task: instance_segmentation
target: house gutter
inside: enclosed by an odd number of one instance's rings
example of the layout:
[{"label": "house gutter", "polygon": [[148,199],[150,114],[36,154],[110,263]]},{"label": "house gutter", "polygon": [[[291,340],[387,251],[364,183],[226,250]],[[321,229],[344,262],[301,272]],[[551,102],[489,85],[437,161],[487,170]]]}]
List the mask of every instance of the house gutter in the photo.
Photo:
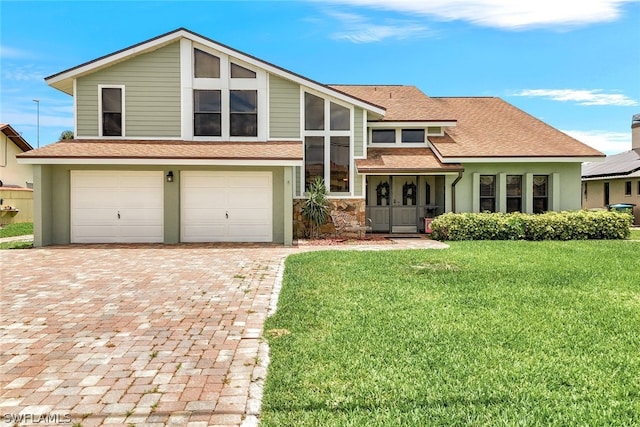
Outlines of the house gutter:
[{"label": "house gutter", "polygon": [[451,206],[452,208],[452,212],[456,213],[456,209],[455,207],[456,203],[455,190],[456,184],[462,179],[463,173],[462,171],[459,171],[457,177],[451,185],[452,202]]}]

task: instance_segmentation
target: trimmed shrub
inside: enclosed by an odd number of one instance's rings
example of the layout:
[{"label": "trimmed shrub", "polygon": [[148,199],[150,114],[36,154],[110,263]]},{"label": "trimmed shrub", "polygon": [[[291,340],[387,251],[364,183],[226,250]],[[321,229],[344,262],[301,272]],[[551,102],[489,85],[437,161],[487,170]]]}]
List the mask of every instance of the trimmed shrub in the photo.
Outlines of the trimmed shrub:
[{"label": "trimmed shrub", "polygon": [[597,239],[627,239],[630,235],[630,227],[634,218],[629,214],[610,211],[582,211],[548,212],[543,214],[501,213],[446,213],[435,218],[431,225],[433,238],[439,240],[535,240],[574,240]]}]

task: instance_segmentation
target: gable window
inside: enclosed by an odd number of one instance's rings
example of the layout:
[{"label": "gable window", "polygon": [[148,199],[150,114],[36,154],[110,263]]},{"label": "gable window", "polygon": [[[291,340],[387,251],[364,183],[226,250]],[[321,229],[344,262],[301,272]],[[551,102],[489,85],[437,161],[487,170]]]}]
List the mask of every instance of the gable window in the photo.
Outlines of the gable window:
[{"label": "gable window", "polygon": [[253,90],[230,90],[230,136],[257,136],[257,91]]},{"label": "gable window", "polygon": [[211,54],[205,52],[199,49],[194,49],[194,76],[197,78],[220,78],[220,58]]},{"label": "gable window", "polygon": [[324,99],[309,93],[305,93],[305,130],[324,130],[324,123],[325,119],[324,114]]},{"label": "gable window", "polygon": [[543,213],[548,211],[548,175],[533,175],[533,213]]},{"label": "gable window", "polygon": [[391,129],[372,129],[372,143],[395,143],[396,141],[395,130]]},{"label": "gable window", "polygon": [[493,175],[480,175],[480,212],[495,212],[496,202],[496,177]]},{"label": "gable window", "polygon": [[402,129],[401,136],[401,143],[425,143],[425,133],[424,129]]},{"label": "gable window", "polygon": [[101,136],[124,136],[123,129],[124,131],[123,120],[124,104],[123,87],[100,87],[101,125]]},{"label": "gable window", "polygon": [[221,136],[222,125],[221,122],[221,90],[194,90],[194,136]]},{"label": "gable window", "polygon": [[506,179],[507,181],[507,212],[522,212],[522,175],[507,175]]},{"label": "gable window", "polygon": [[305,189],[316,176],[322,177],[329,191],[336,193],[350,193],[351,137],[351,127],[352,114],[349,108],[322,98],[316,95],[304,92],[304,127],[305,149]]},{"label": "gable window", "polygon": [[632,194],[632,182],[630,181],[626,181],[625,184],[625,196],[631,196]]},{"label": "gable window", "polygon": [[230,68],[230,72],[231,78],[256,78],[256,72],[253,71],[241,66],[234,63],[231,63]]}]

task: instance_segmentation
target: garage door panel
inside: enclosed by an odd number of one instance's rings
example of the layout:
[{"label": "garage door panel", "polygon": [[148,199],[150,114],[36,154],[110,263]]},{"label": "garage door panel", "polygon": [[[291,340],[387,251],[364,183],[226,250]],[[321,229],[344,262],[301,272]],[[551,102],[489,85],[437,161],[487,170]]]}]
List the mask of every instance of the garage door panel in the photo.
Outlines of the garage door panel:
[{"label": "garage door panel", "polygon": [[241,241],[264,242],[270,242],[271,240],[270,233],[266,233],[264,226],[261,224],[238,224],[229,226],[229,241]]},{"label": "garage door panel", "polygon": [[184,175],[183,182],[186,185],[190,188],[227,188],[227,178],[224,176],[218,176],[212,173],[208,173],[204,172],[199,173],[189,172],[188,174]]},{"label": "garage door panel", "polygon": [[181,173],[181,240],[187,242],[226,241],[249,242],[266,242],[272,240],[272,176],[270,172],[244,172],[210,171],[202,172],[186,171]]},{"label": "garage door panel", "polygon": [[160,171],[71,171],[71,241],[79,243],[121,243],[164,242],[164,173]]},{"label": "garage door panel", "polygon": [[75,219],[74,224],[78,226],[90,226],[92,225],[97,226],[102,225],[115,226],[117,223],[117,210],[112,208],[106,209],[75,209],[71,212]]}]

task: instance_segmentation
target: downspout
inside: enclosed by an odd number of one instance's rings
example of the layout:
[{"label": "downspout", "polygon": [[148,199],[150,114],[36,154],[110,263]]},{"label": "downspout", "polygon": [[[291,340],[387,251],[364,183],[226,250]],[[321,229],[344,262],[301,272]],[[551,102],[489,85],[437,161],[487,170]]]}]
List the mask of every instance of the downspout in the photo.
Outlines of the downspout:
[{"label": "downspout", "polygon": [[458,176],[451,185],[452,205],[451,203],[452,211],[454,214],[456,212],[455,203],[456,205],[455,189],[456,185],[461,179],[463,175],[463,171],[458,171]]}]

